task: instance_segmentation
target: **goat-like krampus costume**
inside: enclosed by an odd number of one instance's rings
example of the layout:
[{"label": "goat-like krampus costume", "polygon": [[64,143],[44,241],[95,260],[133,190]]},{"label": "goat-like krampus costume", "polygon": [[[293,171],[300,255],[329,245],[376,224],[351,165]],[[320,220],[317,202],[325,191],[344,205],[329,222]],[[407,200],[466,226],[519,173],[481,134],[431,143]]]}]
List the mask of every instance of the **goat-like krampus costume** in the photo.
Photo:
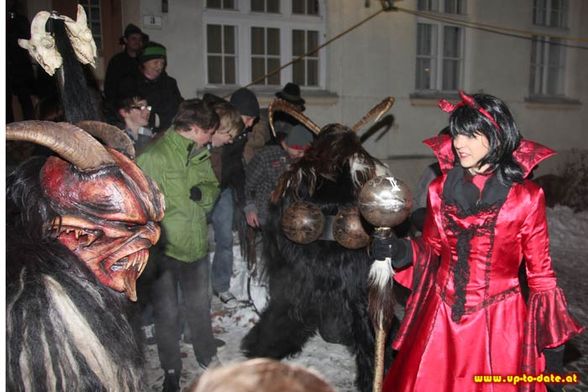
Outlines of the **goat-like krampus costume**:
[{"label": "goat-like krampus costume", "polygon": [[33,158],[19,166],[7,179],[7,324],[7,390],[15,391],[142,391],[142,355],[124,311],[125,295],[132,300],[136,299],[135,282],[147,262],[148,248],[157,242],[160,231],[156,222],[162,220],[164,204],[162,196],[154,183],[125,155],[111,148],[106,148],[80,128],[66,123],[29,121],[7,125],[7,139],[39,143],[58,153],[61,157]]},{"label": "goat-like krampus costume", "polygon": [[[32,121],[8,124],[6,132],[7,139],[33,142],[49,148],[61,157],[31,158],[17,168],[7,179],[7,311],[7,390],[15,391],[142,391],[142,353],[125,313],[125,296],[136,301],[136,280],[144,268],[148,258],[148,248],[157,242],[160,231],[158,223],[163,217],[163,198],[154,182],[147,178],[129,157],[135,156],[129,139],[114,127],[91,121],[99,116],[78,63],[93,64],[96,50],[83,8],[79,5],[77,21],[45,11],[38,12],[31,25],[31,40],[19,42],[50,75],[58,73],[67,121],[79,123],[79,127],[66,123]],[[89,134],[95,135],[113,148],[106,148]]]},{"label": "goat-like krampus costume", "polygon": [[[348,346],[356,358],[357,372],[356,385],[363,392],[371,391],[374,363],[374,334],[368,314],[368,272],[373,259],[367,254],[367,237],[364,231],[342,235],[338,218],[328,219],[350,207],[356,207],[358,195],[363,184],[375,176],[384,174],[385,168],[363,149],[358,136],[348,127],[338,124],[331,124],[320,129],[308,119],[281,101],[270,106],[270,125],[273,112],[280,110],[287,111],[318,135],[305,156],[283,175],[273,195],[267,229],[264,235],[264,248],[269,285],[270,299],[258,322],[242,341],[242,349],[248,357],[267,357],[280,359],[300,352],[307,340],[317,332],[327,341]],[[295,202],[307,202],[319,207],[326,222],[324,232],[319,240],[305,244],[296,243],[288,238],[302,237],[305,243],[311,233],[289,233],[292,225],[284,231],[282,225],[284,217],[293,212],[287,209]],[[373,114],[386,112],[394,101],[390,98],[375,108],[353,128],[363,125]],[[347,249],[334,239],[350,240],[353,249]],[[359,219],[358,212],[350,214],[350,220]],[[303,203],[308,210],[318,212],[317,208]]]}]

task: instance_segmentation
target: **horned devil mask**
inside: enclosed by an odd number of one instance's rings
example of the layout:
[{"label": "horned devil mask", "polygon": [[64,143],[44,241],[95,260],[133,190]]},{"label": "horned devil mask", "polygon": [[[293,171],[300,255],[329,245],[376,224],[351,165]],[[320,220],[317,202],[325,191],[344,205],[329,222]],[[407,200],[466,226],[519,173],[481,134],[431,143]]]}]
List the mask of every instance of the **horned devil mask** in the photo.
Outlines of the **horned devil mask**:
[{"label": "horned devil mask", "polygon": [[159,240],[160,229],[157,223],[163,219],[164,200],[155,183],[143,174],[136,164],[125,155],[112,148],[105,147],[83,130],[71,124],[36,121],[25,121],[7,125],[7,139],[28,141],[43,145],[58,153],[61,157],[53,156],[48,158],[39,174],[40,183],[45,197],[58,216],[50,222],[45,222],[45,229],[72,252],[88,267],[101,283],[119,292],[125,292],[129,299],[136,301],[136,281],[147,263],[148,249]]}]

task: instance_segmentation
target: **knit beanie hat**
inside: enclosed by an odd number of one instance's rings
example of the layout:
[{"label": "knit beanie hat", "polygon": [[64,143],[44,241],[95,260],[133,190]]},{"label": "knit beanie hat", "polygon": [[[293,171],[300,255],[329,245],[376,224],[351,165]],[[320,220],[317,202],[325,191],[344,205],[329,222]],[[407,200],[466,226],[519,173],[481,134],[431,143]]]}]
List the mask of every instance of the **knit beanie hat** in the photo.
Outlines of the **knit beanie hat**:
[{"label": "knit beanie hat", "polygon": [[156,59],[166,59],[166,48],[162,45],[158,43],[154,42],[150,42],[146,44],[141,53],[138,57],[138,61],[142,64],[149,60]]},{"label": "knit beanie hat", "polygon": [[250,90],[246,88],[240,88],[233,93],[230,99],[230,103],[239,111],[241,116],[248,116],[256,118],[259,117],[260,109],[258,101],[254,93]]},{"label": "knit beanie hat", "polygon": [[300,124],[296,124],[289,130],[287,135],[284,141],[286,145],[290,148],[297,150],[306,150],[314,140],[314,137],[311,131],[310,132],[307,128]]}]

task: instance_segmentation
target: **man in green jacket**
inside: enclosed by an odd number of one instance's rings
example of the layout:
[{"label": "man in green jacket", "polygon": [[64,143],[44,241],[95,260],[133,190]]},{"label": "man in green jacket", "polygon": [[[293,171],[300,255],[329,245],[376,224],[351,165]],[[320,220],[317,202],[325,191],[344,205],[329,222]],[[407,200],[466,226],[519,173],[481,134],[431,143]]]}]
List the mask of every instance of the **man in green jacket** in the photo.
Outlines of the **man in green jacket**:
[{"label": "man in green jacket", "polygon": [[163,391],[180,391],[179,380],[182,367],[179,344],[180,330],[177,286],[180,285],[185,306],[185,318],[189,325],[196,359],[203,368],[218,362],[210,315],[208,243],[206,214],[211,210],[219,193],[218,182],[213,172],[207,146],[219,124],[219,119],[214,110],[201,100],[193,99],[182,102],[169,130],[137,158],[137,163],[158,185],[165,198],[166,209],[162,225],[161,254],[149,262],[155,264],[154,279],[150,293],[154,310],[156,338],[161,366],[165,372]]}]

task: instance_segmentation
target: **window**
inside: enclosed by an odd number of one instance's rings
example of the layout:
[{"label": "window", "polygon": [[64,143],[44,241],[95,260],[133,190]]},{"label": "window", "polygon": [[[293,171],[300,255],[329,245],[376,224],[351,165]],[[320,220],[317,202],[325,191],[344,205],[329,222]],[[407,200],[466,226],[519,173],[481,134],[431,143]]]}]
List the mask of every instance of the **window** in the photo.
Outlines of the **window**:
[{"label": "window", "polygon": [[568,0],[534,0],[533,20],[533,24],[542,26],[563,28],[567,27]]},{"label": "window", "polygon": [[554,38],[543,36],[535,36],[532,42],[531,61],[530,84],[530,94],[536,96],[564,96],[565,59],[565,47],[561,45],[561,40]]},{"label": "window", "polygon": [[81,0],[77,2],[83,6],[87,16],[87,21],[92,33],[97,49],[97,50],[102,51],[102,38],[101,19],[100,0]]},{"label": "window", "polygon": [[[251,27],[251,79],[254,81],[272,71],[280,67],[280,30],[276,28]],[[256,84],[280,85],[280,74],[279,72],[259,81]]]},{"label": "window", "polygon": [[445,0],[445,3],[444,12],[450,14],[464,14],[465,12],[465,1],[463,0]]},{"label": "window", "polygon": [[[462,83],[464,29],[456,26],[422,19],[417,21],[417,35],[415,87],[419,91],[456,91]],[[465,14],[465,0],[417,0],[417,8],[421,11],[438,12],[452,14]]]},{"label": "window", "polygon": [[[207,7],[203,11],[203,20],[202,35],[205,39],[206,47],[206,54],[203,58],[207,87],[218,88],[241,86],[254,82],[257,89],[272,92],[286,83],[293,81],[303,87],[314,89],[324,88],[326,83],[326,72],[325,49],[319,50],[292,64],[291,61],[319,47],[324,42],[327,20],[321,12],[324,8],[321,0],[289,0],[285,1],[273,0],[233,0],[229,3],[225,0],[206,0]],[[280,70],[273,75],[265,76],[276,70]],[[234,8],[227,9],[231,4]],[[289,65],[280,69],[285,64]]]},{"label": "window", "polygon": [[421,11],[438,11],[438,1],[440,0],[418,0],[417,5],[417,9]]},{"label": "window", "polygon": [[[293,64],[293,82],[300,85],[307,86],[318,86],[318,72],[319,62],[318,53],[316,52],[298,61]],[[318,39],[318,31],[292,30],[292,39],[293,57],[298,57],[311,51],[319,46]]]},{"label": "window", "polygon": [[453,91],[457,90],[461,85],[463,57],[463,29],[455,26],[432,23],[417,23],[417,47],[416,70],[416,79],[415,86],[417,90],[422,91],[430,90]]},{"label": "window", "polygon": [[417,5],[417,9],[421,11],[440,12],[451,14],[465,14],[465,10],[466,0],[418,0]]},{"label": "window", "polygon": [[227,9],[234,10],[235,8],[235,0],[207,0],[206,7],[212,9]]},{"label": "window", "polygon": [[274,13],[280,13],[279,0],[251,0],[251,11],[257,12]]},{"label": "window", "polygon": [[236,62],[235,27],[228,25],[207,25],[207,61],[208,83],[213,84],[236,84]]},{"label": "window", "polygon": [[311,15],[319,15],[319,6],[317,0],[292,0],[292,14]]}]

